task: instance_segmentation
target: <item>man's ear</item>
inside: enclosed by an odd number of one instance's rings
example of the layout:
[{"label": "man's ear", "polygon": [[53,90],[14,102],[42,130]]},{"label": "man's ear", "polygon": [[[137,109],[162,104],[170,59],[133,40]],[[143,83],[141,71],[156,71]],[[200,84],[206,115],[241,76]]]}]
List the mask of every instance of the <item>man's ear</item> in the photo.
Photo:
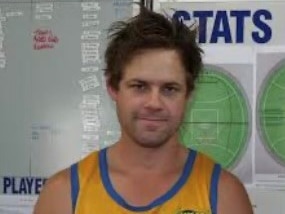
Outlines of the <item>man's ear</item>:
[{"label": "man's ear", "polygon": [[113,101],[116,101],[117,99],[118,89],[114,88],[110,83],[110,80],[107,76],[106,81],[106,87],[109,95]]}]

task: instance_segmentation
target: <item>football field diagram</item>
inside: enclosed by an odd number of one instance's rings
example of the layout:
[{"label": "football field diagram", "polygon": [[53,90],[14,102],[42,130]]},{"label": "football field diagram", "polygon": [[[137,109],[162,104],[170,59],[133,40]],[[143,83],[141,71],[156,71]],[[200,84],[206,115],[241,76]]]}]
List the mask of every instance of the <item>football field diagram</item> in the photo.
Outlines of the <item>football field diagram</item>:
[{"label": "football field diagram", "polygon": [[236,79],[229,74],[218,67],[209,66],[204,68],[204,72],[199,79],[196,85],[196,90],[188,104],[184,120],[180,130],[180,135],[182,143],[192,148],[202,152],[212,157],[224,167],[229,168],[233,167],[238,161],[245,150],[250,133],[250,116],[248,102],[245,93]]},{"label": "football field diagram", "polygon": [[259,133],[266,148],[269,152],[272,157],[280,163],[285,164],[285,106],[285,61],[283,60],[275,66],[269,73],[267,77],[263,83],[258,102],[258,112],[257,121],[259,128]]}]

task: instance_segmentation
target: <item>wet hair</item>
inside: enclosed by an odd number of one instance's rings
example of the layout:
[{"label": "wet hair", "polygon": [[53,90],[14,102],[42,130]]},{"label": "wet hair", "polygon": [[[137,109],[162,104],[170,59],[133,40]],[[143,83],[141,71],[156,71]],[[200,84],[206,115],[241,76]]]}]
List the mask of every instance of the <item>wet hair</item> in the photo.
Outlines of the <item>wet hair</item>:
[{"label": "wet hair", "polygon": [[119,90],[119,84],[122,78],[125,66],[138,54],[143,50],[156,49],[161,49],[176,50],[186,71],[186,82],[188,95],[194,89],[195,81],[199,75],[202,65],[202,51],[197,42],[197,26],[193,30],[193,26],[188,27],[180,20],[165,16],[147,9],[148,8],[141,7],[140,13],[126,21],[122,21],[116,22],[110,27],[108,37],[110,40],[105,53],[105,60],[106,66],[105,71],[105,75],[107,79],[107,83],[116,90]]}]

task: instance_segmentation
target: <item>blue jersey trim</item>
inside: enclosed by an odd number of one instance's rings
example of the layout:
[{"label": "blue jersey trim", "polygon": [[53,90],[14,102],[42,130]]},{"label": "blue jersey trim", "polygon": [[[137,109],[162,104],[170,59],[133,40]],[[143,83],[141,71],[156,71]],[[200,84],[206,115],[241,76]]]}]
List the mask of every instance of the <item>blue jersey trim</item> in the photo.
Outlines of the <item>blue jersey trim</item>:
[{"label": "blue jersey trim", "polygon": [[75,213],[75,210],[78,196],[79,190],[79,186],[78,169],[78,164],[76,163],[72,165],[70,169],[70,177],[71,187],[71,191],[72,207],[73,213]]},{"label": "blue jersey trim", "polygon": [[100,171],[104,187],[112,198],[120,205],[125,208],[131,211],[135,211],[138,212],[143,211],[147,211],[157,206],[161,205],[167,201],[175,195],[186,182],[189,177],[191,173],[196,156],[197,152],[192,150],[190,150],[189,154],[186,161],[182,174],[176,183],[170,189],[170,190],[160,197],[153,201],[153,202],[146,206],[133,206],[129,204],[116,192],[111,183],[108,173],[107,154],[106,155],[107,150],[106,148],[102,150],[101,150],[99,154],[99,163]]},{"label": "blue jersey trim", "polygon": [[221,165],[219,164],[215,164],[212,175],[211,180],[210,197],[210,202],[211,206],[212,214],[217,214],[217,210],[218,194],[218,182],[220,177],[221,169]]}]

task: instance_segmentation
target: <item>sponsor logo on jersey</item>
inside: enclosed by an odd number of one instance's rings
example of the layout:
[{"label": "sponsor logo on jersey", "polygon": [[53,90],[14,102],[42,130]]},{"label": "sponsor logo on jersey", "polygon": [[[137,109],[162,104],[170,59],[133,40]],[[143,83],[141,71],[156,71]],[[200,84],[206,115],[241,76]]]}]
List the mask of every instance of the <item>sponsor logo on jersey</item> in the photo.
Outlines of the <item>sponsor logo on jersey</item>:
[{"label": "sponsor logo on jersey", "polygon": [[206,211],[202,211],[188,210],[182,210],[180,211],[179,211],[175,214],[211,214],[211,212],[207,210]]}]

